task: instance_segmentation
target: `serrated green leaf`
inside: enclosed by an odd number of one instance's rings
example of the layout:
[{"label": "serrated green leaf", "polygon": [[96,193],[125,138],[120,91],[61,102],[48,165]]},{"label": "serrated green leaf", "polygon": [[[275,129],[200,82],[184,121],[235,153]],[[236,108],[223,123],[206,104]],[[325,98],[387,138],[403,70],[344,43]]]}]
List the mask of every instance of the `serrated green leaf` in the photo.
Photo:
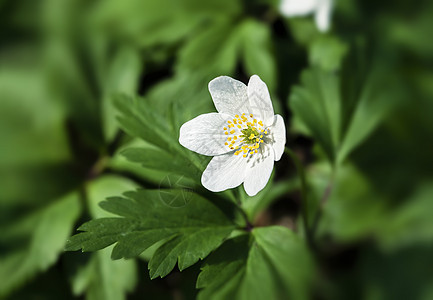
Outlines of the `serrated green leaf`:
[{"label": "serrated green leaf", "polygon": [[313,273],[313,263],[303,242],[286,228],[276,226],[270,227],[255,228],[251,234],[243,234],[227,241],[207,259],[197,280],[197,287],[202,289],[199,294],[199,299],[284,299],[288,298],[299,299],[308,299]]},{"label": "serrated green leaf", "polygon": [[[112,246],[96,253],[93,253],[89,261],[84,265],[79,267],[72,280],[72,287],[75,295],[81,295],[85,293],[87,299],[125,299],[126,292],[130,291],[136,286],[136,264],[134,260],[123,260],[113,261],[110,256]],[[93,218],[110,217],[114,215],[107,212],[99,207],[99,202],[109,196],[118,195],[137,186],[134,182],[126,178],[114,175],[106,175],[88,183],[86,187],[88,204],[89,210]],[[113,240],[106,244],[111,245]]]},{"label": "serrated green leaf", "polygon": [[[55,263],[59,256],[62,252],[65,242],[71,231],[74,223],[78,217],[81,207],[78,193],[73,193],[63,197],[51,205],[21,221],[7,229],[1,230],[6,238],[8,235],[7,231],[15,228],[24,226],[24,230],[28,231],[29,239],[29,243],[23,247],[12,252],[7,255],[0,257],[0,280],[2,283],[0,286],[0,296],[4,296],[9,293],[19,285],[36,275],[37,273],[45,270]],[[18,233],[22,231],[18,229]]]},{"label": "serrated green leaf", "polygon": [[120,94],[115,97],[114,101],[116,107],[121,114],[118,118],[119,123],[123,129],[130,135],[140,137],[145,141],[160,148],[169,150],[175,143],[175,137],[169,135],[173,132],[166,130],[168,128],[161,119],[153,112],[148,108],[149,104],[145,99],[139,98],[133,98],[123,94]]},{"label": "serrated green leaf", "polygon": [[129,161],[133,162],[140,163],[143,167],[167,172],[170,174],[175,174],[184,175],[189,177],[193,179],[199,180],[201,175],[201,170],[198,170],[192,163],[181,156],[175,156],[171,154],[160,149],[127,148],[126,150],[122,151],[122,155],[124,155]]},{"label": "serrated green leaf", "polygon": [[[172,168],[166,163],[172,163],[176,161],[181,162],[182,168],[186,166],[188,167],[184,170],[188,173],[181,175],[188,175],[197,179],[197,172],[201,173],[204,168],[204,159],[192,153],[180,145],[178,141],[178,127],[175,132],[168,126],[168,122],[166,117],[157,114],[147,107],[149,104],[145,99],[137,98],[132,98],[125,95],[119,95],[116,100],[117,107],[121,114],[118,119],[123,130],[132,136],[138,137],[161,150],[161,158],[166,152],[165,159],[169,159],[163,163],[166,169]],[[156,151],[148,147],[141,152],[141,157],[146,156],[155,158]],[[161,164],[156,164],[162,160],[160,158],[153,163],[153,167],[161,167]],[[140,163],[152,165],[152,161],[140,160]],[[146,151],[150,150],[146,155]],[[181,170],[177,170],[177,174]]]},{"label": "serrated green leaf", "polygon": [[[152,148],[154,147],[140,139],[136,138],[127,143],[122,147],[118,149],[111,159],[107,162],[107,166],[112,170],[118,172],[127,172],[142,179],[146,181],[165,188],[181,188],[185,186],[193,186],[190,179],[190,183],[178,182],[178,179],[175,174],[168,174],[155,169],[148,169],[137,163],[130,161],[120,153],[129,148]],[[182,176],[186,179],[188,177]],[[181,176],[177,176],[180,178]]]},{"label": "serrated green leaf", "polygon": [[[112,253],[114,259],[135,257],[152,245],[161,240],[167,240],[156,252],[149,263],[150,273],[152,278],[159,276],[163,277],[171,271],[177,262],[181,270],[188,267],[207,256],[213,249],[217,248],[230,233],[234,230],[235,226],[220,209],[207,200],[192,192],[184,190],[138,190],[140,191],[124,193],[124,197],[113,197],[101,203],[101,207],[108,211],[124,218],[103,218],[90,221],[79,228],[85,231],[72,237],[68,242],[67,250],[76,250],[91,251],[104,248],[111,244],[116,243]],[[172,202],[178,199],[183,199],[183,206],[173,206]]]},{"label": "serrated green leaf", "polygon": [[113,217],[114,215],[104,210],[100,207],[100,203],[108,197],[119,196],[126,191],[131,190],[138,188],[138,184],[131,180],[127,178],[117,175],[113,175],[109,174],[100,177],[95,180],[88,182],[86,186],[87,197],[88,207],[92,217],[93,218]]}]

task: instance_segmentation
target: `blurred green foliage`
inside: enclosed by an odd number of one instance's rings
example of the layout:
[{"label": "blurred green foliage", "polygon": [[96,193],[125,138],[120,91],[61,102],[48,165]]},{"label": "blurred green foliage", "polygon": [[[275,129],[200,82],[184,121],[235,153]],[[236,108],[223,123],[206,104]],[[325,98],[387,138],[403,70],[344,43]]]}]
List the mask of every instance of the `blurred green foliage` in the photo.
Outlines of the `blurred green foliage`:
[{"label": "blurred green foliage", "polygon": [[[406,1],[336,0],[330,33],[318,32],[311,17],[285,18],[279,14],[277,0],[158,0],[93,0],[53,0],[25,1],[0,0],[0,208],[0,298],[17,299],[126,299],[262,298],[325,299],[432,299],[433,295],[433,159],[433,41],[430,37],[433,26],[433,2],[425,0],[412,3]],[[193,117],[214,110],[206,84],[217,75],[228,75],[244,81],[256,73],[268,84],[276,112],[284,116],[288,129],[288,146],[298,154],[307,170],[310,224],[314,230],[314,243],[307,251],[301,226],[299,184],[293,164],[287,157],[277,164],[269,185],[256,196],[249,199],[241,188],[213,195],[200,186],[199,176],[209,160],[182,148],[177,142],[179,126]],[[122,215],[116,222],[131,221],[138,211],[151,216],[145,221],[166,229],[174,222],[178,229],[157,237],[150,245],[141,245],[142,239],[125,235],[126,226],[114,238],[102,228],[77,235],[85,238],[97,250],[122,239],[133,241],[92,253],[63,252],[67,240],[83,222]],[[184,190],[187,186],[193,198],[177,217],[155,196],[119,198],[122,193],[143,187],[147,193],[168,188]],[[181,217],[190,214],[212,229],[206,240],[186,233],[189,223]],[[255,227],[250,231],[215,233],[211,220],[241,227],[247,221]],[[120,215],[122,200],[132,202],[134,210]],[[208,259],[179,272],[175,266],[178,255],[181,270],[210,254]],[[113,258],[136,256],[146,249],[137,259],[112,261]],[[163,279],[150,280],[148,266],[152,277],[171,273]],[[144,220],[139,234],[149,234]],[[176,253],[169,253],[173,244],[182,246]],[[98,207],[108,197],[113,197],[102,205],[114,215]]]}]

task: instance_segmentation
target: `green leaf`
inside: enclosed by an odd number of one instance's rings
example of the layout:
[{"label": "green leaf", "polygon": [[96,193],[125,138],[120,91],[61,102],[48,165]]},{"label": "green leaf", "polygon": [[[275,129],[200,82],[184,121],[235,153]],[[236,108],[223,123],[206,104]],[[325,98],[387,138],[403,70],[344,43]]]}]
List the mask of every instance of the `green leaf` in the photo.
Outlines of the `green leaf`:
[{"label": "green leaf", "polygon": [[197,0],[186,0],[182,1],[172,0],[161,0],[157,2],[147,1],[124,1],[120,2],[113,0],[109,1],[105,1],[93,16],[97,21],[97,25],[104,28],[108,27],[112,31],[138,43],[141,47],[163,46],[175,44],[191,36],[191,33],[201,29],[201,25],[214,17],[234,14],[241,9],[239,1],[225,0],[210,0],[205,2]]},{"label": "green leaf", "polygon": [[286,21],[290,27],[291,32],[296,42],[302,45],[306,46],[311,43],[321,35],[321,34],[318,30],[316,25],[312,19],[306,18],[287,18]]},{"label": "green leaf", "polygon": [[335,36],[325,35],[327,36],[320,36],[314,40],[311,44],[309,48],[309,60],[311,65],[320,67],[324,70],[328,71],[332,71],[339,70],[342,64],[344,58],[349,49],[347,45]]},{"label": "green leaf", "polygon": [[[82,44],[84,57],[80,56],[72,49],[67,44],[71,42],[69,32],[64,32],[65,40],[54,47],[46,47],[46,52],[43,56],[47,58],[45,69],[48,71],[49,86],[52,87],[50,97],[61,104],[74,128],[79,132],[81,138],[86,144],[94,149],[100,149],[104,144],[103,133],[101,125],[102,115],[100,111],[101,105],[101,95],[99,92],[102,87],[100,84],[104,79],[97,76],[104,71],[100,69],[99,56],[100,52],[94,50],[99,50],[99,40],[94,37],[90,38],[80,32],[79,36],[83,39]],[[60,12],[64,7],[65,3],[57,1],[50,1],[50,6],[56,7],[54,9],[57,13],[53,14],[58,21],[63,20],[61,25],[56,22],[52,24],[53,28],[64,27],[60,30],[65,31],[65,27],[70,27],[63,23],[67,19],[79,18],[73,9],[69,9],[74,13],[66,14]],[[90,39],[92,43],[85,41],[86,37]],[[72,4],[73,8],[76,4]],[[74,20],[79,23],[79,20]]]},{"label": "green leaf", "polygon": [[[309,134],[316,140],[332,163],[338,165],[342,164],[351,152],[370,136],[393,107],[398,106],[401,98],[397,94],[399,89],[394,87],[397,82],[393,76],[386,76],[384,70],[376,69],[368,73],[367,79],[356,82],[351,82],[352,78],[345,78],[343,73],[339,74],[317,68],[312,68],[303,72],[301,76],[301,86],[295,86],[292,91],[289,104],[297,121],[301,124],[301,128],[306,128]],[[352,94],[342,92],[346,90],[352,90]]]},{"label": "green leaf", "polygon": [[[145,181],[164,188],[175,188],[194,187],[199,183],[183,175],[178,175],[171,172],[163,171],[156,169],[152,169],[146,168],[136,162],[128,160],[122,153],[129,148],[142,149],[154,149],[154,147],[143,141],[137,138],[135,138],[120,148],[116,152],[112,158],[107,162],[107,166],[113,171],[118,172],[132,174]],[[179,170],[175,173],[182,173]]]},{"label": "green leaf", "polygon": [[104,82],[104,101],[102,102],[104,134],[107,141],[111,141],[114,137],[117,131],[116,111],[113,105],[112,96],[116,93],[122,93],[131,94],[136,92],[138,85],[139,77],[142,69],[139,55],[135,49],[128,47],[122,47],[116,54],[110,66]]},{"label": "green leaf", "polygon": [[207,259],[197,280],[197,288],[203,289],[199,294],[199,299],[308,299],[310,294],[313,275],[313,263],[306,247],[291,231],[281,226],[255,228],[251,234],[243,234],[227,241]]},{"label": "green leaf", "polygon": [[37,164],[46,164],[66,161],[70,159],[70,153],[66,137],[66,131],[63,126],[65,120],[65,116],[60,105],[51,96],[44,80],[45,74],[40,70],[32,68],[16,67],[1,67],[0,72],[0,124],[0,147],[1,151],[0,160],[0,169],[11,166],[27,166]]},{"label": "green leaf", "polygon": [[396,83],[392,76],[377,70],[370,73],[368,79],[359,96],[355,109],[345,133],[337,159],[339,163],[343,162],[350,153],[358,146],[376,129],[379,124],[393,108],[399,106],[400,98],[397,94]]},{"label": "green leaf", "polygon": [[2,229],[1,243],[12,243],[14,239],[23,239],[27,242],[25,245],[15,249],[9,253],[0,257],[0,280],[2,283],[0,286],[0,296],[4,296],[9,293],[19,285],[33,277],[38,273],[47,269],[55,263],[62,252],[63,248],[75,222],[79,215],[81,207],[78,193],[73,193],[67,195],[40,211]]},{"label": "green leaf", "polygon": [[[125,299],[125,293],[133,290],[136,284],[137,278],[136,262],[133,260],[122,260],[112,261],[111,256],[112,246],[92,254],[90,259],[86,264],[79,267],[72,280],[72,288],[75,295],[81,295],[85,293],[87,299]],[[111,217],[113,215],[105,211],[98,206],[100,200],[113,195],[120,194],[125,191],[136,187],[136,184],[129,180],[119,176],[111,175],[106,175],[87,184],[87,198],[90,212],[93,218],[102,217]]]},{"label": "green leaf", "polygon": [[277,200],[285,194],[289,193],[289,192],[299,188],[298,177],[291,180],[282,182],[274,183],[271,179],[263,190],[263,191],[252,197],[247,196],[247,195],[243,189],[239,189],[239,192],[242,193],[242,208],[246,213],[248,217],[250,222],[254,223],[254,220],[257,215],[271,205],[271,203]]},{"label": "green leaf", "polygon": [[[168,274],[174,267],[177,261],[180,270],[185,269],[208,255],[213,249],[217,248],[230,233],[234,230],[235,226],[220,209],[207,200],[196,194],[187,190],[138,190],[140,191],[124,193],[124,197],[115,197],[101,203],[101,207],[107,211],[123,217],[121,218],[104,218],[93,220],[82,225],[78,230],[85,231],[72,237],[68,242],[67,250],[75,250],[92,251],[104,248],[116,242],[116,244],[112,252],[112,259],[128,258],[135,257],[158,241],[166,240],[164,244],[156,251],[149,264],[151,278],[162,277]],[[180,199],[183,206],[172,204]]]},{"label": "green leaf", "polygon": [[116,215],[108,212],[100,207],[100,203],[104,200],[109,197],[117,196],[121,196],[124,192],[138,188],[138,184],[133,181],[124,177],[117,175],[104,175],[92,181],[90,181],[86,184],[86,188],[88,208],[93,219],[97,219],[95,218],[112,217]]},{"label": "green leaf", "polygon": [[339,168],[334,181],[329,188],[329,196],[326,203],[323,207],[323,216],[319,226],[319,230],[323,235],[330,234],[337,240],[347,242],[356,240],[367,237],[377,231],[386,216],[387,202],[385,197],[377,192],[369,181],[354,165],[344,164]]},{"label": "green leaf", "polygon": [[263,22],[259,22],[251,19],[245,21],[240,25],[240,29],[243,39],[243,56],[242,56],[245,66],[246,71],[251,75],[255,74],[259,75],[272,91],[276,85],[276,64],[272,50],[271,30]]},{"label": "green leaf", "polygon": [[[205,157],[199,156],[184,148],[178,143],[178,128],[174,131],[167,123],[168,118],[157,114],[147,107],[149,104],[145,99],[137,98],[133,98],[123,95],[119,95],[117,99],[116,104],[121,114],[118,119],[121,126],[129,135],[140,138],[155,147],[138,150],[133,150],[125,152],[132,161],[139,162],[147,167],[171,171],[197,179],[197,174],[204,170]],[[154,159],[158,157],[158,152],[160,156],[159,159]],[[175,168],[176,165],[181,168]]]},{"label": "green leaf", "polygon": [[118,120],[123,130],[125,130],[129,135],[139,137],[145,141],[157,147],[168,150],[178,147],[177,139],[170,130],[168,130],[167,126],[161,118],[149,109],[149,104],[145,99],[139,98],[135,98],[122,94],[118,94],[115,99],[115,103],[116,107],[121,114],[118,116]]},{"label": "green leaf", "polygon": [[223,74],[232,74],[235,68],[241,44],[239,29],[235,20],[228,17],[223,17],[215,20],[211,24],[203,29],[182,48],[179,53],[179,59],[176,70],[179,72],[198,71],[215,76]]},{"label": "green leaf", "polygon": [[181,156],[175,156],[171,154],[160,149],[128,148],[122,152],[122,156],[123,154],[129,161],[133,162],[140,163],[143,167],[156,170],[168,172],[170,174],[176,174],[188,176],[190,178],[195,179],[199,182],[201,175],[201,170],[198,170],[192,163]]},{"label": "green leaf", "polygon": [[339,78],[335,74],[315,68],[304,71],[301,76],[301,86],[294,87],[290,98],[290,106],[295,116],[300,119],[303,125],[307,127],[311,134],[323,148],[328,157],[332,162],[335,158],[340,140],[341,126],[341,99],[339,91],[340,85]]},{"label": "green leaf", "polygon": [[169,119],[170,130],[177,133],[184,120],[189,120],[198,115],[204,113],[214,110],[214,106],[207,87],[210,80],[212,80],[214,77],[208,74],[199,73],[193,70],[189,72],[179,72],[174,76],[156,85],[146,94],[146,98],[152,103],[152,107],[162,115]]},{"label": "green leaf", "polygon": [[86,299],[92,300],[105,299],[110,300],[125,299],[125,293],[133,290],[136,284],[136,274],[137,272],[134,260],[123,260],[113,261],[110,256],[111,250],[109,247],[93,254],[88,263],[77,271],[72,280],[72,287],[74,295],[79,295],[86,294]]}]

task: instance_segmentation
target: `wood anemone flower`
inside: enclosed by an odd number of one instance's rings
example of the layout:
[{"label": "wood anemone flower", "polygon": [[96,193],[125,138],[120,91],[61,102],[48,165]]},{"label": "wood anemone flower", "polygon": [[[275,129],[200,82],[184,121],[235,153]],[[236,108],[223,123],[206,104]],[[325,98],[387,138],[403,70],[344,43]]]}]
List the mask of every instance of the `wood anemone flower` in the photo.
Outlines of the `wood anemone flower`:
[{"label": "wood anemone flower", "polygon": [[241,82],[227,76],[221,76],[214,79],[209,83],[209,90],[216,108],[218,112],[203,114],[187,122],[181,126],[179,140],[180,144],[190,150],[203,155],[214,156],[203,173],[201,180],[204,187],[213,192],[217,192],[236,187],[243,183],[246,193],[250,196],[254,196],[265,187],[271,175],[275,161],[279,161],[283,153],[286,140],[285,126],[283,118],[279,115],[275,115],[267,86],[257,75],[252,75],[247,86]]}]

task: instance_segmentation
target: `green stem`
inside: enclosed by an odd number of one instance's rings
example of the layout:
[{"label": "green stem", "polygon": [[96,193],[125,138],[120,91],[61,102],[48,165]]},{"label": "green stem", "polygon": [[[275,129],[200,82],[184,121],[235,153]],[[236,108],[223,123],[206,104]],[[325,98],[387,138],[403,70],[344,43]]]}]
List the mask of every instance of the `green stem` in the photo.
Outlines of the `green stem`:
[{"label": "green stem", "polygon": [[301,185],[301,209],[304,229],[306,236],[308,242],[311,243],[311,232],[309,226],[308,204],[307,193],[307,183],[305,175],[305,172],[301,162],[297,156],[293,151],[286,147],[285,148],[285,153],[289,155],[293,161],[297,170],[300,179]]}]

